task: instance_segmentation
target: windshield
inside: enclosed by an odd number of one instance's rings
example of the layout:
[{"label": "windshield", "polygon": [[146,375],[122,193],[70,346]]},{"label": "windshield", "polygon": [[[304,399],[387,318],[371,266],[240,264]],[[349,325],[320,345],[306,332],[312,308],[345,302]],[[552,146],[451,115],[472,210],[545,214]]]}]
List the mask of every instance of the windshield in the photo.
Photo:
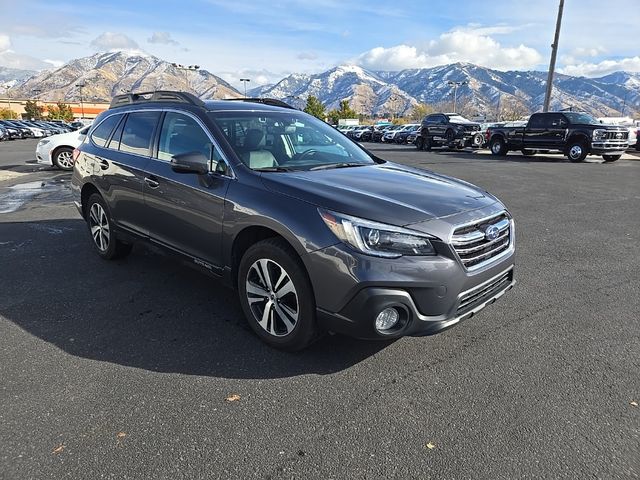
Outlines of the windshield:
[{"label": "windshield", "polygon": [[254,170],[273,171],[308,170],[320,167],[337,167],[367,165],[374,164],[373,159],[353,142],[326,123],[299,111],[276,112],[272,111],[250,111],[248,112],[211,112],[210,116],[226,136],[231,146],[245,165]]},{"label": "windshield", "polygon": [[565,116],[569,119],[570,123],[575,124],[581,124],[588,125],[599,124],[600,122],[590,115],[585,113],[571,112],[563,112]]},{"label": "windshield", "polygon": [[448,115],[450,122],[463,123],[474,123],[462,116],[457,114],[451,114],[449,115]]}]

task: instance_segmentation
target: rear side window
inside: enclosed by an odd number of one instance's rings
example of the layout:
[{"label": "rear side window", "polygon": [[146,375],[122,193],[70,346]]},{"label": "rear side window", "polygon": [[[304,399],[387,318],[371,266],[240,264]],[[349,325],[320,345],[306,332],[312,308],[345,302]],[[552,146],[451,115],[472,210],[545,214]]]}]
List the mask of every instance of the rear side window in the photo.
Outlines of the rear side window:
[{"label": "rear side window", "polygon": [[152,140],[152,137],[161,112],[155,111],[148,112],[134,112],[129,114],[126,120],[122,133],[119,151],[148,156]]},{"label": "rear side window", "polygon": [[104,147],[112,132],[115,127],[118,123],[121,118],[121,115],[113,115],[108,117],[95,129],[91,135],[91,139],[97,146]]},{"label": "rear side window", "polygon": [[545,123],[544,116],[540,115],[532,115],[529,122],[529,127],[534,128],[543,128],[545,127]]}]

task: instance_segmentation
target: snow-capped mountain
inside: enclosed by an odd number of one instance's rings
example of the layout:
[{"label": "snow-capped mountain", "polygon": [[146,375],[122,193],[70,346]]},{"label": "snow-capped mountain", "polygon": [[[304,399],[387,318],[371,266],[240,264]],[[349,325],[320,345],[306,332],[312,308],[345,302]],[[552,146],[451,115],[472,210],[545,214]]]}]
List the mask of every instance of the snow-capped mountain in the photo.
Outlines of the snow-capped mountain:
[{"label": "snow-capped mountain", "polygon": [[21,83],[38,72],[31,70],[13,69],[15,68],[4,67],[0,66],[0,86],[13,87]]},{"label": "snow-capped mountain", "polygon": [[[314,95],[330,108],[335,108],[343,98],[348,100],[356,111],[369,114],[402,112],[406,114],[417,102],[438,105],[445,109],[450,108],[453,90],[448,81],[467,81],[457,90],[458,106],[465,104],[467,113],[492,115],[503,105],[519,105],[523,110],[535,111],[540,109],[544,100],[547,72],[499,71],[467,63],[458,63],[422,69],[412,69],[395,72],[372,72],[356,66],[343,65],[317,75],[290,75],[276,84],[252,90],[252,95],[278,98],[297,105],[310,95]],[[599,116],[619,115],[624,105],[627,113],[640,110],[640,73],[617,72],[600,78],[573,77],[559,74],[555,76],[551,105],[553,109],[574,108],[587,111]]]},{"label": "snow-capped mountain", "polygon": [[417,103],[415,99],[397,86],[382,79],[375,73],[354,65],[341,65],[320,74],[313,75],[295,74],[290,75],[274,85],[259,87],[251,91],[251,95],[275,98],[286,101],[296,106],[303,105],[306,98],[310,95],[316,96],[330,109],[338,107],[341,100],[349,100],[351,106],[356,112],[366,114],[382,112],[389,112],[400,113],[409,110]]},{"label": "snow-capped mountain", "polygon": [[238,91],[222,79],[204,70],[184,70],[154,56],[138,51],[119,50],[121,51],[104,52],[71,61],[57,69],[44,71],[36,75],[11,90],[11,95],[15,97],[32,97],[35,91],[40,90],[38,99],[50,101],[76,101],[80,99],[80,84],[84,85],[82,89],[82,95],[85,101],[108,101],[115,95],[129,91],[178,90],[191,92],[202,98],[235,98],[241,96]]},{"label": "snow-capped mountain", "polygon": [[[547,72],[500,71],[467,63],[457,63],[422,69],[410,69],[397,72],[373,72],[356,65],[341,65],[319,74],[291,74],[275,84],[260,86],[249,91],[250,96],[278,98],[302,109],[309,94],[318,97],[328,109],[337,108],[341,100],[348,100],[355,111],[364,114],[406,114],[418,103],[427,103],[444,110],[452,109],[452,88],[448,81],[466,81],[457,91],[459,109],[470,115],[485,115],[492,117],[506,105],[521,111],[538,111],[543,104]],[[39,90],[38,99],[76,101],[80,98],[79,84],[83,84],[82,94],[85,101],[107,101],[117,94],[129,91],[146,91],[168,89],[189,91],[203,98],[236,98],[243,95],[222,79],[204,70],[192,71],[180,69],[168,62],[142,52],[122,50],[98,54],[74,60],[57,69],[40,72],[25,80],[31,72],[12,72],[0,67],[0,80],[11,81],[15,86],[9,90],[10,96],[30,98]],[[552,109],[574,108],[587,111],[598,116],[618,116],[624,108],[626,115],[636,112],[640,115],[640,73],[617,72],[598,78],[575,77],[559,74],[555,76],[552,103]]]}]

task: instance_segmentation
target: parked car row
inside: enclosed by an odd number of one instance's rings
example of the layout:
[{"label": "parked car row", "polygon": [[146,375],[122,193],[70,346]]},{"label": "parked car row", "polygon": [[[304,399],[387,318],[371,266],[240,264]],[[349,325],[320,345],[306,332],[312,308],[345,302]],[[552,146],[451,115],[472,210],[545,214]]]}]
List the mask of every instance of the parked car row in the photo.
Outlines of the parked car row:
[{"label": "parked car row", "polygon": [[419,130],[420,124],[414,124],[397,125],[389,124],[381,124],[379,125],[343,126],[338,126],[337,129],[353,140],[364,142],[394,143],[399,144],[411,143],[407,141],[409,136]]},{"label": "parked car row", "polygon": [[9,140],[33,138],[43,138],[53,135],[71,132],[80,128],[83,124],[76,122],[69,124],[62,122],[39,120],[0,120],[0,141]]}]

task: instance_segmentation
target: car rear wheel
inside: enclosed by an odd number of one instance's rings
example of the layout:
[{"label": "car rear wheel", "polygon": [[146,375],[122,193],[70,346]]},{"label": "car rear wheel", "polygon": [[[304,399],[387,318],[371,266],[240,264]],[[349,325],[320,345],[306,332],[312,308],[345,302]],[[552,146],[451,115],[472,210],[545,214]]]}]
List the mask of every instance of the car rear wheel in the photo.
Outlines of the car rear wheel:
[{"label": "car rear wheel", "polygon": [[67,171],[69,171],[73,169],[74,162],[73,157],[73,149],[66,147],[62,147],[57,149],[54,153],[53,158],[54,163],[57,168]]},{"label": "car rear wheel", "polygon": [[567,156],[570,161],[574,163],[578,163],[583,161],[586,157],[588,152],[583,142],[581,141],[573,141],[569,146],[567,150]]},{"label": "car rear wheel", "polygon": [[614,162],[620,159],[621,157],[621,155],[603,155],[603,158],[605,162]]},{"label": "car rear wheel", "polygon": [[108,260],[112,260],[123,257],[129,254],[133,245],[122,242],[118,239],[114,230],[110,217],[109,211],[105,201],[98,193],[91,195],[86,205],[86,219],[89,231],[93,241],[94,246],[101,257]]},{"label": "car rear wheel", "polygon": [[282,239],[274,238],[259,242],[250,247],[241,259],[238,272],[238,288],[241,305],[250,326],[261,339],[273,347],[290,351],[300,350],[308,346],[317,336],[317,330],[315,314],[315,301],[311,285],[306,271],[295,251]]},{"label": "car rear wheel", "polygon": [[507,153],[507,149],[505,144],[502,138],[498,137],[499,138],[493,138],[491,141],[490,145],[490,149],[492,154],[498,156],[505,156]]}]

